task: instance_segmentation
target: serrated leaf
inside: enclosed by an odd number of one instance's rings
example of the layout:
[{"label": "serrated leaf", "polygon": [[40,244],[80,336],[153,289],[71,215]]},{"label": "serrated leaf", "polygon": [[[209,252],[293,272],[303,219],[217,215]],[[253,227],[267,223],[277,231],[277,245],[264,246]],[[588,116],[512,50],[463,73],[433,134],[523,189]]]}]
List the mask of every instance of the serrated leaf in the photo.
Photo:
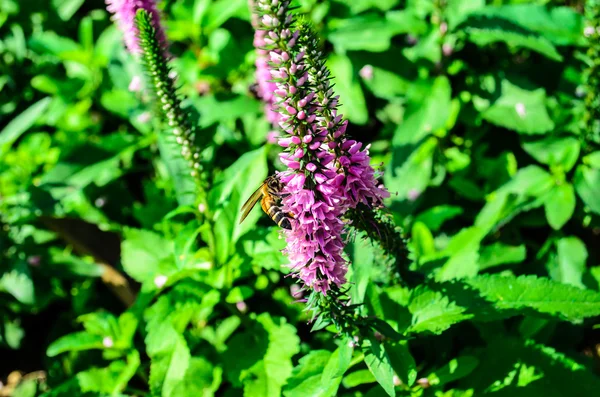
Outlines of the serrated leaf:
[{"label": "serrated leaf", "polygon": [[469,279],[461,280],[467,285],[476,289],[481,296],[493,304],[497,310],[516,310],[531,309],[538,313],[561,318],[573,322],[579,322],[585,318],[600,315],[600,293],[591,290],[587,290],[556,282],[546,278],[539,278],[535,276],[522,276],[518,277],[498,275],[482,275]]},{"label": "serrated leaf", "polygon": [[576,201],[575,192],[572,184],[564,182],[563,184],[555,186],[549,194],[544,204],[545,214],[549,224],[554,230],[558,230],[562,228],[567,221],[571,218],[575,210]]},{"label": "serrated leaf", "polygon": [[467,378],[460,382],[466,387],[474,388],[478,390],[492,389],[496,391],[491,395],[506,396],[546,396],[559,397],[569,395],[580,396],[593,395],[600,386],[600,382],[594,373],[571,357],[550,347],[530,341],[525,341],[509,337],[491,339],[488,345],[479,350],[478,356],[480,363],[477,369]]},{"label": "serrated leaf", "polygon": [[554,124],[548,114],[545,103],[546,99],[546,95],[544,89],[540,88],[532,91],[526,90],[514,85],[509,80],[503,80],[501,84],[501,91],[499,96],[489,108],[482,113],[482,117],[493,124],[525,134],[541,134],[549,131],[554,128]]},{"label": "serrated leaf", "polygon": [[474,316],[466,313],[466,309],[457,305],[446,296],[439,292],[429,290],[422,288],[418,288],[411,293],[408,308],[412,316],[411,325],[407,331],[414,333],[430,332],[436,334],[440,334],[454,324],[465,320]]}]

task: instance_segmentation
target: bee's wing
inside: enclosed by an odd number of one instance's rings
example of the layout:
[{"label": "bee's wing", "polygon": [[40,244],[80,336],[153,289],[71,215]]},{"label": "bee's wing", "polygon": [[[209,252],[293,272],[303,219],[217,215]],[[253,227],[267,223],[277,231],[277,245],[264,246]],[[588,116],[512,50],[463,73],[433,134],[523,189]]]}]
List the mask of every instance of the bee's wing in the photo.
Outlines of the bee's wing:
[{"label": "bee's wing", "polygon": [[264,182],[248,199],[244,204],[241,209],[241,213],[242,213],[239,224],[240,223],[241,224],[245,219],[248,215],[252,209],[261,198],[262,196],[262,189],[264,185]]}]

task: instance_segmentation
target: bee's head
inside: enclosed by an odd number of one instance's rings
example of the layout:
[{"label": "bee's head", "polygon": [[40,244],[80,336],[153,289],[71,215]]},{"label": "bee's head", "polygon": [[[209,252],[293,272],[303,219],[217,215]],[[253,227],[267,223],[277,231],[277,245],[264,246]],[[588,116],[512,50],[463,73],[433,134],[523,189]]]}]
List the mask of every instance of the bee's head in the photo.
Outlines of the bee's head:
[{"label": "bee's head", "polygon": [[281,190],[283,187],[282,183],[280,182],[278,178],[274,176],[270,176],[267,180],[266,182],[269,189],[269,190],[277,192]]}]

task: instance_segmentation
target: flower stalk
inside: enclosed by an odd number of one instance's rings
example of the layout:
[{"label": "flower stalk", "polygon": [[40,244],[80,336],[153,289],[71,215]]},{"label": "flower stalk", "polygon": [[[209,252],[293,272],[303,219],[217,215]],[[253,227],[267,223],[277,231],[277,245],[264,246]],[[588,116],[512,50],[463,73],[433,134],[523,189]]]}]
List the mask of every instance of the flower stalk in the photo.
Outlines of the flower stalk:
[{"label": "flower stalk", "polygon": [[165,54],[165,44],[154,21],[152,14],[142,8],[136,12],[135,21],[139,36],[140,60],[146,72],[148,84],[154,97],[155,107],[155,112],[168,128],[181,148],[181,154],[188,163],[191,170],[191,174],[202,189],[203,184],[200,174],[202,170],[201,153],[195,143],[196,129],[191,123],[188,114],[181,108],[181,101],[178,97],[174,79],[171,75],[171,70],[168,64],[168,60]]}]

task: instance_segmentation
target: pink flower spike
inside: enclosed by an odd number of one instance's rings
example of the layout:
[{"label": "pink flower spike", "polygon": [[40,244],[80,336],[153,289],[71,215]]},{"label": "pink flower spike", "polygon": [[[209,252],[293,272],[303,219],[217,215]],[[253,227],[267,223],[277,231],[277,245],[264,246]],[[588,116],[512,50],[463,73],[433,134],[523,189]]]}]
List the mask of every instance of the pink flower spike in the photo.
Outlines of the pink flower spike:
[{"label": "pink flower spike", "polygon": [[135,23],[135,15],[139,9],[146,10],[152,17],[154,27],[157,31],[158,38],[163,45],[166,46],[166,41],[163,29],[160,23],[160,17],[157,9],[155,0],[106,0],[107,10],[113,14],[113,18],[123,34],[125,43],[129,51],[135,54],[140,53],[140,49],[138,41],[138,32]]}]

